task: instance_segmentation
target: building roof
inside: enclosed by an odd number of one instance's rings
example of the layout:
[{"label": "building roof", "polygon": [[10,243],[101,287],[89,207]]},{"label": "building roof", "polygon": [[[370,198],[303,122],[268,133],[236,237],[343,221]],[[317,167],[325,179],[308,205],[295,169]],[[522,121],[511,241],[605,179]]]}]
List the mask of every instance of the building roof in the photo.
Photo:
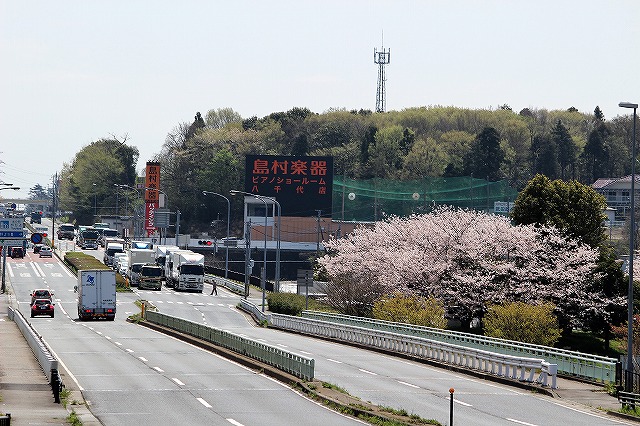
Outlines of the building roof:
[{"label": "building roof", "polygon": [[[619,178],[599,178],[590,186],[594,189],[604,189],[610,186],[615,183],[631,183],[631,175],[627,175]],[[635,179],[636,183],[640,182],[640,176],[636,174]]]}]

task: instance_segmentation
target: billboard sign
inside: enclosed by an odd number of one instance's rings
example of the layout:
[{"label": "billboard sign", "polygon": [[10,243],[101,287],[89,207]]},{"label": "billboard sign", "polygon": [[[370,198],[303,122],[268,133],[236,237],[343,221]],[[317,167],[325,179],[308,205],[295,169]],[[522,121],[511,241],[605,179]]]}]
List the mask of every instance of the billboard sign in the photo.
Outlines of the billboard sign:
[{"label": "billboard sign", "polygon": [[144,223],[147,236],[151,236],[155,233],[156,229],[154,225],[154,215],[159,206],[158,195],[158,191],[160,184],[160,163],[152,162],[146,162],[145,189],[145,219]]},{"label": "billboard sign", "polygon": [[281,204],[282,216],[317,216],[317,210],[321,210],[322,216],[330,216],[332,212],[333,157],[327,156],[285,156],[263,155],[246,155],[245,182],[245,192],[268,197],[273,197]]}]

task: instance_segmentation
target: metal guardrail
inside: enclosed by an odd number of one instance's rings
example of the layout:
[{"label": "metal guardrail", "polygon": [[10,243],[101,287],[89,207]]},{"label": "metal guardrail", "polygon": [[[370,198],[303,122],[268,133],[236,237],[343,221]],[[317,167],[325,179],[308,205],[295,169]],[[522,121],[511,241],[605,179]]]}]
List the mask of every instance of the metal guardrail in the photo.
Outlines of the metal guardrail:
[{"label": "metal guardrail", "polygon": [[38,361],[42,369],[45,373],[50,384],[54,395],[54,401],[60,404],[60,392],[64,386],[58,372],[58,361],[53,355],[51,351],[42,338],[31,326],[20,312],[8,306],[8,318],[14,321],[17,325]]},{"label": "metal guardrail", "polygon": [[270,316],[262,312],[259,307],[252,303],[247,301],[246,299],[241,299],[240,304],[240,308],[252,314],[256,318],[259,323],[265,321],[271,324]]},{"label": "metal guardrail", "polygon": [[[536,358],[506,355],[473,348],[395,333],[305,318],[279,314],[271,314],[271,322],[273,326],[288,330],[319,336],[379,349],[387,351],[400,353],[424,359],[429,359],[470,369],[501,377],[532,383],[537,383],[557,389],[557,366]],[[536,379],[536,373],[540,373]]]},{"label": "metal guardrail", "polygon": [[549,363],[556,364],[559,374],[588,380],[601,383],[611,383],[616,382],[616,359],[555,348],[475,335],[473,334],[405,324],[352,316],[313,311],[303,311],[302,317],[330,322],[338,324],[348,325],[428,339],[507,355],[542,358]]},{"label": "metal guardrail", "polygon": [[146,320],[192,336],[231,350],[270,365],[304,380],[313,380],[315,360],[269,345],[228,332],[184,319],[146,310],[145,315]]},{"label": "metal guardrail", "polygon": [[234,281],[213,275],[205,274],[205,282],[210,283],[215,282],[217,286],[222,286],[237,294],[244,295],[245,291],[244,284],[239,284]]}]

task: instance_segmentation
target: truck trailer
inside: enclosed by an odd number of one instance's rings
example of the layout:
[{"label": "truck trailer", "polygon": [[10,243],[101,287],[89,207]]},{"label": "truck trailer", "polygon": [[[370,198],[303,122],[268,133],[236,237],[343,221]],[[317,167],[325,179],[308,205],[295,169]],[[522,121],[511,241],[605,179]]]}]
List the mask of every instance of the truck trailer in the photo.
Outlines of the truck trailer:
[{"label": "truck trailer", "polygon": [[115,319],[116,309],[116,288],[115,271],[109,270],[78,270],[78,284],[74,289],[78,294],[78,316],[80,320],[102,318],[112,321]]}]

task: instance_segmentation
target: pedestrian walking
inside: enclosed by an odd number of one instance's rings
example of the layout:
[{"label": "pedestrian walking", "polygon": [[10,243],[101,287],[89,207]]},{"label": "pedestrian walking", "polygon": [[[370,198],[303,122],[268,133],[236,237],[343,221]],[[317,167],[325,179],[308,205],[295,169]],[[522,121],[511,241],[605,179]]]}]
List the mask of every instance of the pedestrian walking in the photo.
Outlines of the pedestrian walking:
[{"label": "pedestrian walking", "polygon": [[217,290],[217,286],[215,281],[213,281],[212,286],[211,296],[212,295],[218,295]]}]

